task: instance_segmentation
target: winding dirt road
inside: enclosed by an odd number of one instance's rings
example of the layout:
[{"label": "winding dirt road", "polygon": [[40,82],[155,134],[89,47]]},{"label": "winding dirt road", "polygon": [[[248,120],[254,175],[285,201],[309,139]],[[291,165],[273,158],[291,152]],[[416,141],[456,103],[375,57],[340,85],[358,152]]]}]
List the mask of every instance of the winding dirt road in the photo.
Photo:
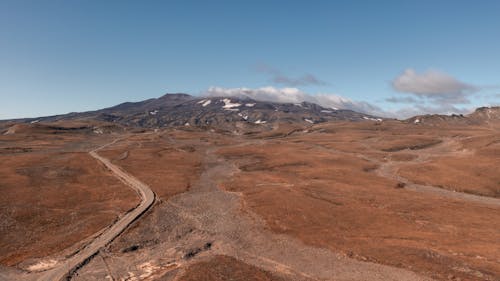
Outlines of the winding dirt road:
[{"label": "winding dirt road", "polygon": [[407,153],[417,156],[416,158],[405,162],[388,160],[384,162],[376,159],[364,156],[362,158],[380,166],[376,170],[376,174],[380,176],[400,182],[405,184],[405,189],[417,192],[432,194],[438,196],[481,204],[495,206],[500,206],[500,200],[494,197],[490,197],[449,190],[427,184],[418,184],[404,177],[399,173],[400,169],[406,166],[425,163],[435,158],[442,156],[452,156],[469,155],[475,153],[472,151],[465,151],[461,148],[456,140],[451,138],[444,138],[440,144],[427,148],[414,151],[408,151]]},{"label": "winding dirt road", "polygon": [[61,263],[55,268],[43,272],[35,278],[35,280],[46,281],[63,280],[81,265],[86,263],[91,258],[102,248],[108,244],[121,233],[135,220],[139,217],[154,203],[155,195],[149,187],[134,177],[113,164],[107,159],[99,155],[97,152],[102,149],[117,142],[122,139],[117,139],[111,143],[107,144],[88,153],[102,163],[118,178],[137,192],[141,198],[141,203],[131,211],[127,213],[84,248],[75,255]]},{"label": "winding dirt road", "polygon": [[[302,281],[339,280],[348,281],[360,280],[387,281],[425,281],[431,279],[408,270],[369,262],[359,261],[326,249],[309,246],[290,236],[271,232],[259,216],[249,211],[242,211],[243,198],[241,193],[227,191],[221,187],[221,183],[231,178],[240,171],[235,164],[217,155],[217,146],[206,149],[202,166],[203,170],[198,180],[185,192],[175,195],[153,209],[150,214],[138,223],[141,230],[135,229],[120,238],[114,250],[105,254],[106,262],[102,259],[93,259],[89,264],[78,271],[79,275],[74,277],[76,281],[111,280],[152,280],[156,278],[164,280],[182,280],[183,273],[190,265],[206,258],[218,256],[229,256],[260,269],[278,274],[287,280]],[[156,240],[161,241],[152,247],[144,246],[135,254],[123,253],[119,249],[126,245],[138,245],[145,240],[150,241]],[[199,246],[199,252],[188,259],[186,255]],[[172,271],[178,271],[168,278],[163,276]],[[208,241],[210,248],[204,248]]]},{"label": "winding dirt road", "polygon": [[[495,206],[500,206],[500,199],[494,197],[490,197],[454,191],[430,185],[417,184],[399,174],[399,169],[405,166],[424,163],[438,156],[453,156],[474,153],[471,151],[464,152],[461,148],[457,148],[457,141],[450,138],[444,138],[440,144],[427,148],[416,150],[407,149],[406,153],[416,156],[416,158],[405,162],[401,161],[394,161],[389,159],[386,161],[382,161],[375,158],[367,156],[361,153],[344,151],[333,148],[327,147],[317,144],[311,144],[312,147],[326,151],[338,155],[346,155],[355,156],[375,164],[379,167],[374,171],[378,176],[404,183],[404,189],[427,194],[480,204]],[[368,150],[376,150],[369,144],[363,143]]]}]

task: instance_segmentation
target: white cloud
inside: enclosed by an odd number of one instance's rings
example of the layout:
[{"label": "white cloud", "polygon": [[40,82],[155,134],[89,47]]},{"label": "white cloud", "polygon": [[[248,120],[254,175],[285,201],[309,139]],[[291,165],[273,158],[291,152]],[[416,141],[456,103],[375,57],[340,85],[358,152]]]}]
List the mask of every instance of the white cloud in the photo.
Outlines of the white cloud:
[{"label": "white cloud", "polygon": [[265,73],[271,77],[270,80],[274,83],[283,85],[291,87],[301,86],[314,85],[318,86],[327,85],[327,83],[313,75],[308,73],[298,77],[291,77],[284,74],[281,71],[266,64],[259,64],[255,66],[255,70],[261,73]]},{"label": "white cloud", "polygon": [[448,115],[455,114],[467,114],[473,112],[475,108],[461,108],[453,106],[441,105],[434,106],[424,105],[418,105],[418,104],[411,107],[405,107],[397,110],[392,113],[392,115],[397,117],[403,119],[418,115],[431,114],[444,114]]},{"label": "white cloud", "polygon": [[392,85],[395,90],[402,93],[411,94],[415,96],[445,105],[464,104],[469,103],[468,96],[476,93],[479,89],[478,87],[462,82],[451,76],[445,73],[433,70],[430,70],[423,73],[418,73],[412,69],[407,69],[392,81]]},{"label": "white cloud", "polygon": [[385,99],[385,101],[392,103],[405,103],[409,104],[412,103],[416,103],[417,101],[416,99],[410,96],[408,97],[390,97]]},{"label": "white cloud", "polygon": [[322,93],[313,95],[304,92],[296,88],[277,88],[269,86],[265,87],[252,89],[253,88],[233,88],[211,87],[202,94],[206,96],[231,97],[247,97],[256,100],[283,103],[299,103],[304,101],[307,102],[315,103],[327,108],[348,109],[359,112],[380,116],[385,115],[381,109],[373,105],[366,102],[359,102],[334,94],[326,94]]},{"label": "white cloud", "polygon": [[393,115],[402,118],[423,114],[464,114],[472,111],[472,107],[463,107],[470,104],[470,98],[475,97],[478,92],[484,88],[463,82],[446,73],[434,70],[418,73],[412,68],[407,69],[392,81],[392,86],[394,90],[407,96],[393,97],[386,99],[387,102],[396,103],[405,103],[410,106],[393,111]]}]

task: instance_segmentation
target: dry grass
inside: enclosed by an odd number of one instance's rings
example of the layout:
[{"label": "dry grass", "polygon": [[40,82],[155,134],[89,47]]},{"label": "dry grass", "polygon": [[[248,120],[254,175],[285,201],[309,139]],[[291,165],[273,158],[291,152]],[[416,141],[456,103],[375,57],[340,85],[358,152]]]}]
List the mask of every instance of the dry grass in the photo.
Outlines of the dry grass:
[{"label": "dry grass", "polygon": [[[2,250],[0,262],[5,265],[14,265],[28,258],[43,257],[60,252],[68,247],[73,246],[114,221],[117,216],[138,204],[138,198],[135,193],[116,179],[94,159],[85,152],[68,148],[73,144],[73,148],[89,145],[75,142],[82,136],[68,135],[65,139],[58,137],[52,141],[53,135],[31,134],[29,138],[12,141],[15,136],[1,137],[0,162],[0,185],[3,194],[0,198],[0,246]],[[23,149],[9,149],[14,146],[18,146]],[[46,138],[42,141],[37,140]]]},{"label": "dry grass", "polygon": [[[456,130],[443,130],[415,132],[411,126],[405,129],[411,135],[406,135],[404,127],[382,130],[374,125],[340,124],[336,126],[331,124],[308,134],[297,134],[288,138],[219,149],[220,155],[233,162],[240,168],[241,172],[223,186],[226,190],[243,193],[245,206],[263,218],[272,230],[295,237],[308,244],[338,251],[355,258],[406,268],[440,279],[447,279],[450,275],[468,280],[487,280],[500,275],[498,243],[500,239],[500,209],[493,207],[463,202],[396,188],[396,181],[377,176],[374,171],[379,166],[366,158],[383,163],[390,160],[405,164],[439,143],[442,138],[456,137]],[[418,178],[426,178],[430,184],[437,185],[441,181],[452,181],[466,183],[466,178],[479,189],[488,190],[493,186],[498,186],[498,157],[490,152],[481,162],[477,156],[469,156],[461,161],[454,159],[439,159],[432,163],[433,169],[413,169],[408,166]],[[466,133],[472,135],[477,133],[473,130]],[[426,136],[413,137],[419,133]],[[477,165],[476,170],[470,168]]]},{"label": "dry grass", "polygon": [[183,192],[190,188],[192,181],[196,180],[199,176],[201,168],[200,168],[203,152],[200,147],[183,143],[178,143],[173,139],[176,137],[182,137],[182,134],[171,136],[163,136],[156,134],[144,134],[142,135],[136,135],[100,152],[104,156],[110,159],[115,163],[150,186],[155,193],[163,200],[167,200],[170,197]]},{"label": "dry grass", "polygon": [[406,166],[401,169],[401,174],[411,180],[417,183],[434,185],[445,189],[500,198],[500,134],[494,132],[494,134],[474,136],[461,140],[455,154],[434,157],[429,161],[422,163]]},{"label": "dry grass", "polygon": [[218,255],[209,260],[196,263],[188,267],[185,273],[181,276],[179,280],[186,281],[197,281],[201,280],[208,281],[281,281],[285,279],[276,276],[266,271],[264,271],[256,267],[242,262],[234,258],[226,256]]},{"label": "dry grass", "polygon": [[[401,267],[441,280],[460,278],[464,280],[496,280],[500,274],[500,232],[500,208],[397,187],[398,181],[377,172],[388,164],[394,165],[396,172],[410,181],[460,191],[498,197],[500,184],[498,169],[500,156],[500,133],[489,128],[473,127],[427,127],[384,120],[383,124],[366,122],[357,123],[347,122],[321,124],[306,128],[283,126],[274,131],[254,132],[248,135],[232,136],[193,130],[171,130],[156,134],[137,134],[106,149],[101,154],[151,186],[163,201],[189,189],[191,184],[198,179],[203,169],[202,163],[208,149],[217,149],[217,154],[239,168],[239,172],[220,186],[224,189],[242,194],[242,210],[253,212],[261,217],[272,231],[291,236],[309,245],[328,249],[361,260]],[[16,253],[14,248],[29,249],[3,259],[4,264],[12,264],[24,258],[53,252],[62,247],[50,248],[58,233],[74,223],[62,220],[72,206],[76,222],[90,226],[103,224],[130,204],[126,193],[110,196],[110,190],[123,190],[121,186],[84,153],[75,153],[75,149],[88,147],[77,140],[87,138],[73,135],[34,134],[29,139],[6,135],[0,139],[0,159],[14,164],[0,168],[0,184],[9,197],[2,197],[2,206],[18,206],[16,213],[2,212],[5,217],[1,245]],[[258,280],[279,280],[266,272],[226,256],[217,256],[190,266],[182,280],[246,280],[255,275]],[[39,233],[42,226],[54,235],[39,235],[45,245],[36,247],[33,236],[22,236],[21,232]],[[19,220],[24,228],[16,228],[8,224],[19,214]],[[49,205],[64,209],[57,212],[50,209]],[[19,206],[30,206],[23,214]],[[33,198],[34,190],[44,196]],[[40,218],[32,219],[33,214],[41,214]],[[49,146],[51,151],[39,154]],[[64,187],[66,193],[57,192]],[[91,209],[93,214],[82,212]],[[142,227],[137,223],[132,229]]]}]

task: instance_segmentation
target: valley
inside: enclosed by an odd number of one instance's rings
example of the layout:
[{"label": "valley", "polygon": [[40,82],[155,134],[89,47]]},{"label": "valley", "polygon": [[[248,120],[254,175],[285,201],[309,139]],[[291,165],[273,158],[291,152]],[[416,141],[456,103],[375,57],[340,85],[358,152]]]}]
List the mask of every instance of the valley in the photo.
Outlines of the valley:
[{"label": "valley", "polygon": [[[437,126],[427,118],[422,122],[374,119],[303,121],[315,118],[307,115],[291,120],[278,111],[275,118],[259,125],[245,120],[219,119],[217,125],[149,127],[130,126],[124,123],[71,116],[54,120],[3,123],[0,147],[1,170],[2,208],[0,280],[360,280],[497,280],[500,275],[500,197],[500,180],[497,168],[500,164],[500,123],[497,119],[451,122]],[[238,114],[221,106],[213,114]],[[196,110],[205,103],[189,101]]]}]

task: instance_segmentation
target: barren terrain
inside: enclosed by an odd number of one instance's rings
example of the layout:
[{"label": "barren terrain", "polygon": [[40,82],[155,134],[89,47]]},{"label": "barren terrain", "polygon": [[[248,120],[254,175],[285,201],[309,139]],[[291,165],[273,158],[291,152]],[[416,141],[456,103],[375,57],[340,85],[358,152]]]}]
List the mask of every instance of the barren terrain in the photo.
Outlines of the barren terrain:
[{"label": "barren terrain", "polygon": [[13,163],[1,166],[2,210],[2,265],[11,267],[0,268],[0,276],[17,276],[18,270],[37,271],[28,265],[50,266],[51,261],[64,260],[66,254],[139,203],[139,198],[130,187],[122,183],[86,152],[116,140],[97,153],[152,188],[157,197],[154,206],[70,277],[75,280],[227,280],[286,280],[498,280],[500,276],[500,180],[498,170],[500,163],[500,135],[497,128],[490,126],[427,126],[391,121],[379,122],[331,122],[313,125],[279,125],[270,130],[254,130],[246,135],[191,128],[166,129],[124,133],[119,131],[103,133],[73,131],[57,134],[36,128],[0,137],[2,163]]},{"label": "barren terrain", "polygon": [[0,137],[0,165],[1,211],[0,244],[2,251],[0,262],[4,265],[12,266],[17,265],[24,268],[32,266],[31,258],[47,258],[64,250],[67,255],[76,249],[96,232],[112,223],[119,215],[132,208],[139,202],[135,193],[108,173],[104,167],[87,154],[87,149],[105,140],[90,137],[82,132],[70,132],[57,130],[19,132],[14,135],[5,135]]}]

